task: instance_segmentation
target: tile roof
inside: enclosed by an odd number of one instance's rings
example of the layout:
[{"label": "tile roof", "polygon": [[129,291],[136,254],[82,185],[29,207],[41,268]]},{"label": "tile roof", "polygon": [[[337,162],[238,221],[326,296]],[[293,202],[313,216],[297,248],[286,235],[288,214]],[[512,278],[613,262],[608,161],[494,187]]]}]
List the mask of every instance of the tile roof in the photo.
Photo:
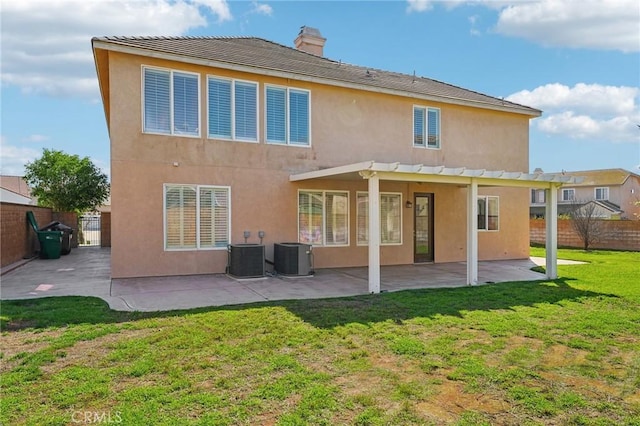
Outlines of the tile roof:
[{"label": "tile roof", "polygon": [[141,55],[165,54],[186,62],[211,62],[215,66],[234,68],[238,66],[258,69],[255,73],[283,73],[302,80],[322,82],[326,84],[345,85],[352,85],[363,90],[384,91],[414,97],[432,99],[447,103],[468,104],[485,108],[509,111],[535,117],[541,114],[539,110],[428,78],[353,65],[314,55],[264,39],[253,37],[113,37],[93,37],[92,42],[94,50],[99,42],[99,48],[112,49],[135,49]]},{"label": "tile roof", "polygon": [[591,170],[583,171],[562,172],[565,176],[584,177],[583,181],[575,186],[598,186],[621,185],[626,181],[629,176],[635,176],[640,180],[640,176],[623,169],[618,168],[614,169]]}]

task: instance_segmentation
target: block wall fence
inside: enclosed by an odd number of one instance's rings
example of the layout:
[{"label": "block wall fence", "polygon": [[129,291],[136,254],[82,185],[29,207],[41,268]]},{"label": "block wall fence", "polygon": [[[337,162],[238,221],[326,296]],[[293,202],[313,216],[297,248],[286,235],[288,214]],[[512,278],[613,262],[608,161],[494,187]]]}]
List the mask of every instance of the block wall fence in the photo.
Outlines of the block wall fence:
[{"label": "block wall fence", "polygon": [[75,213],[61,212],[53,212],[50,208],[1,202],[0,207],[0,267],[4,267],[24,259],[34,257],[39,250],[39,243],[36,234],[27,220],[26,211],[33,211],[39,227],[43,227],[53,221],[58,221],[73,228],[72,248],[77,247],[78,218]]},{"label": "block wall fence", "polygon": [[[591,248],[596,249],[628,250],[635,251],[640,251],[640,220],[600,220],[603,227],[605,237],[600,241],[594,244]],[[573,228],[571,220],[565,219],[558,219],[558,246],[563,247],[571,247],[582,248],[583,244],[582,240]],[[545,219],[530,219],[530,242],[533,244],[544,244],[546,239],[546,223]]]}]

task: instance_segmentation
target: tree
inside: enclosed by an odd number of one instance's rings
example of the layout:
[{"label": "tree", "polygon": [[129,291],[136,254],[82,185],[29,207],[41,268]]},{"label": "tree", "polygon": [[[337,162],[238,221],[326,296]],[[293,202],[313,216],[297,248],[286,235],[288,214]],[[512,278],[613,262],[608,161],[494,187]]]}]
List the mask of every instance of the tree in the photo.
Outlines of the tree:
[{"label": "tree", "polygon": [[569,214],[574,229],[582,241],[584,250],[588,251],[589,247],[607,237],[605,227],[598,215],[598,205],[594,202],[590,202],[582,203],[577,201],[573,201],[571,210]]},{"label": "tree", "polygon": [[66,211],[80,213],[94,210],[108,198],[109,192],[109,185],[107,176],[94,165],[88,157],[81,158],[77,155],[67,154],[61,151],[44,149],[42,157],[26,164],[26,170],[25,179],[32,189],[32,195],[38,197],[39,206],[51,207],[56,211]]}]

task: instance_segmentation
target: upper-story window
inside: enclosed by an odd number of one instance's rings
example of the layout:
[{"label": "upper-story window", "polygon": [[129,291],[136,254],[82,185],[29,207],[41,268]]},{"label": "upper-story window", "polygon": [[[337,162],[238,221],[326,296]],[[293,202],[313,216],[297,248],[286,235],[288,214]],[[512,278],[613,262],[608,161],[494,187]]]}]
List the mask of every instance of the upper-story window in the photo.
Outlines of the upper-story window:
[{"label": "upper-story window", "polygon": [[575,199],[575,191],[573,188],[569,188],[567,189],[562,189],[562,196],[561,200],[564,201],[574,201]]},{"label": "upper-story window", "polygon": [[200,131],[199,120],[199,107],[200,103],[199,94],[199,78],[198,74],[144,67],[143,72],[143,132],[148,133],[169,134],[195,136],[199,136]]},{"label": "upper-story window", "polygon": [[207,80],[208,100],[208,137],[213,138],[219,138],[243,141],[257,142],[258,126],[258,106],[258,84],[254,82],[218,78],[209,76]]},{"label": "upper-story window", "polygon": [[413,123],[413,144],[415,147],[440,148],[440,109],[427,107],[414,106],[413,111],[414,118]]},{"label": "upper-story window", "polygon": [[607,201],[609,198],[609,188],[607,187],[597,187],[599,188],[595,188],[595,198],[596,200]]},{"label": "upper-story window", "polygon": [[270,143],[285,144],[305,146],[310,146],[310,92],[305,90],[273,86],[266,86],[266,141]]}]

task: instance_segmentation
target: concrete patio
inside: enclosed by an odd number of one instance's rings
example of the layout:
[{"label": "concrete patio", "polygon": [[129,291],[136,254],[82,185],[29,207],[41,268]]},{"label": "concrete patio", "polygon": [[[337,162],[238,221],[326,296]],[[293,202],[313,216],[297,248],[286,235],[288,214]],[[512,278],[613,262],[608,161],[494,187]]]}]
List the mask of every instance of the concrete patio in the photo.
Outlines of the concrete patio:
[{"label": "concrete patio", "polygon": [[[317,270],[314,276],[299,277],[268,276],[263,278],[237,280],[223,274],[117,279],[110,279],[110,248],[85,247],[72,250],[71,254],[55,260],[35,259],[2,275],[0,296],[2,300],[25,299],[55,296],[91,296],[103,298],[113,310],[134,311],[159,311],[239,304],[277,300],[326,298],[368,294],[368,271],[367,267],[326,269]],[[400,290],[465,286],[466,262],[392,266],[382,266],[381,271],[381,288],[383,292]],[[511,281],[545,280],[545,275],[531,271],[530,268],[541,262],[529,259],[479,262],[478,275],[481,284]]]}]

